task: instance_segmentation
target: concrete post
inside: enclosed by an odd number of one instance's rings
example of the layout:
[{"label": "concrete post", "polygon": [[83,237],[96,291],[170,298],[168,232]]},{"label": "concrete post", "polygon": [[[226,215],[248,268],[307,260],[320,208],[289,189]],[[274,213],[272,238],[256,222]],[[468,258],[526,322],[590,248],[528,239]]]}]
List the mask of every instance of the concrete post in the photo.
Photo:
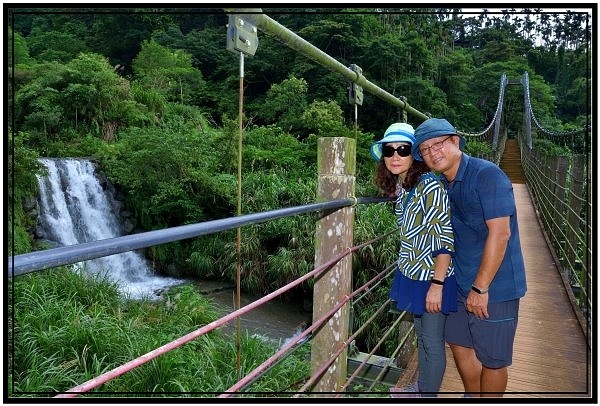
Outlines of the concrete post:
[{"label": "concrete post", "polygon": [[[318,139],[318,182],[317,201],[325,201],[335,199],[343,199],[355,196],[356,143],[354,139],[339,137],[327,137]],[[315,267],[319,266],[353,245],[354,207],[347,207],[335,211],[317,221],[315,244]],[[348,255],[338,263],[322,273],[320,277],[315,280],[313,302],[313,321],[321,318],[337,304],[352,292],[352,255]],[[312,344],[311,362],[313,376],[348,339],[350,328],[350,305],[346,304],[335,313],[331,319],[315,332]],[[346,348],[314,385],[312,392],[338,392],[347,379],[347,363],[348,353]]]}]

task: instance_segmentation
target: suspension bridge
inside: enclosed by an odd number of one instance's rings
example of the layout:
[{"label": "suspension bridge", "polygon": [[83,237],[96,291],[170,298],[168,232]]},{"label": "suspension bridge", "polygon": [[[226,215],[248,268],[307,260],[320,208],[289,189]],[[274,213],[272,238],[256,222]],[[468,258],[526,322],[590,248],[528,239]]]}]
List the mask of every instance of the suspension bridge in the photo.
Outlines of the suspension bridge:
[{"label": "suspension bridge", "polygon": [[[590,126],[565,133],[556,133],[543,128],[536,118],[530,102],[528,77],[526,71],[520,79],[501,77],[496,114],[487,127],[479,133],[458,132],[469,140],[476,140],[490,145],[490,153],[481,157],[497,163],[510,177],[515,193],[522,247],[526,266],[528,291],[521,304],[513,364],[510,368],[506,397],[588,398],[593,396],[592,335],[592,216],[591,155],[587,144],[582,153],[567,157],[549,157],[535,147],[535,139],[556,139],[564,145],[573,143],[577,134],[584,134],[583,140],[590,140]],[[347,258],[374,241],[357,244],[351,239],[355,205],[380,202],[381,198],[354,198],[353,184],[348,184],[355,157],[343,153],[354,150],[353,140],[330,138],[320,142],[319,149],[324,167],[319,168],[319,174],[336,174],[344,192],[334,197],[330,180],[320,181],[318,203],[161,230],[8,257],[8,276],[13,278],[26,273],[263,222],[284,217],[318,211],[325,215],[317,223],[317,249],[314,269],[299,279],[213,322],[99,376],[56,394],[56,397],[76,397],[101,388],[102,384],[226,324],[298,285],[309,278],[320,278],[315,285],[313,324],[269,357],[251,372],[218,396],[231,397],[240,393],[279,359],[312,336],[312,372],[302,387],[287,396],[300,397],[320,396],[343,397],[356,374],[348,372],[348,348],[362,327],[351,326],[348,311],[362,295],[391,273],[394,263],[366,284],[354,290],[350,287],[352,264]],[[427,116],[370,82],[355,69],[348,69],[253,8],[255,14],[240,14],[235,16],[256,28],[275,36],[294,49],[326,67],[341,74],[370,93],[392,103],[419,121]],[[510,84],[523,86],[525,112],[522,127],[515,139],[509,139],[502,123],[505,87]],[[462,397],[464,389],[448,348],[448,364],[439,397]],[[390,385],[402,386],[415,378],[417,365],[414,354],[402,368],[403,372],[398,381]],[[399,346],[395,356],[408,347],[412,355],[408,338],[409,329],[401,333],[404,314],[400,314],[393,327],[398,327]],[[368,354],[355,371],[367,366],[372,354]],[[326,230],[341,229],[340,236],[331,237]],[[391,365],[391,360],[374,380],[378,380]],[[386,311],[390,304],[382,302],[381,311]],[[242,59],[244,50],[238,50]]]}]

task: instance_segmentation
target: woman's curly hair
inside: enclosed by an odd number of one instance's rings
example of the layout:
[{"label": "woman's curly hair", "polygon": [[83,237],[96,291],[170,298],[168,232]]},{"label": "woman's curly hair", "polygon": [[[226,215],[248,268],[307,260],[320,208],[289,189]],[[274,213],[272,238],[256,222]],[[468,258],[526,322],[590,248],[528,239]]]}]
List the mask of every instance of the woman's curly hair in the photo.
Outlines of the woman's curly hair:
[{"label": "woman's curly hair", "polygon": [[[397,196],[397,191],[398,175],[394,175],[388,170],[382,157],[376,167],[375,180],[376,185],[385,196],[389,197],[393,197]],[[413,186],[417,184],[421,176],[431,171],[423,161],[413,160],[411,165],[402,184],[402,187],[407,190],[411,190]]]}]

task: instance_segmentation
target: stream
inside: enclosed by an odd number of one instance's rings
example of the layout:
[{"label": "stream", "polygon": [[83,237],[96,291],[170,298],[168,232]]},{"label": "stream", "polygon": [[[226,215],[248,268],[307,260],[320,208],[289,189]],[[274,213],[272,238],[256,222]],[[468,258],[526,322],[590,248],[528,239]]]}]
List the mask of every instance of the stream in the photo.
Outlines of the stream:
[{"label": "stream", "polygon": [[[300,333],[311,324],[312,313],[304,310],[301,303],[283,302],[277,297],[239,317],[241,327],[252,335],[256,335],[284,346],[286,339],[291,338]],[[199,291],[206,297],[213,301],[218,308],[222,309],[222,316],[234,311],[235,286],[220,282],[210,281],[199,281],[198,285]],[[245,306],[261,298],[260,297],[242,293],[240,301],[241,308]],[[237,320],[233,319],[220,329],[229,334],[236,334]]]}]

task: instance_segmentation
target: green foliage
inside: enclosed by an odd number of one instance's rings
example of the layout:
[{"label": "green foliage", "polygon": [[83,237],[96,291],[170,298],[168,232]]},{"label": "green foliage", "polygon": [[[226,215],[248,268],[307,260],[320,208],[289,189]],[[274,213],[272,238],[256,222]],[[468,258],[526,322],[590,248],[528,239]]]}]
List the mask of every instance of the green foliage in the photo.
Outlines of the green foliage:
[{"label": "green foliage", "polygon": [[447,115],[449,108],[446,101],[446,95],[438,88],[434,86],[433,82],[429,80],[425,80],[415,77],[411,77],[400,81],[400,85],[405,89],[405,94],[412,106],[419,106],[420,111],[426,112],[430,113],[433,117],[444,117]]},{"label": "green foliage", "polygon": [[8,231],[7,242],[7,249],[8,255],[14,255],[23,254],[31,251],[32,247],[29,234],[27,230],[30,225],[27,219],[20,208],[13,211],[11,207],[5,227]]},{"label": "green foliage", "polygon": [[465,102],[460,105],[460,107],[454,110],[454,113],[449,113],[448,118],[450,122],[454,123],[455,127],[459,128],[474,129],[480,129],[481,123],[485,122],[485,118],[483,114],[474,104]]},{"label": "green foliage", "polygon": [[26,132],[18,132],[16,133],[9,128],[7,132],[8,138],[8,153],[7,157],[8,169],[8,200],[18,199],[33,193],[37,191],[37,182],[36,173],[42,174],[43,165],[38,162],[39,154],[33,149],[27,146],[31,135]]},{"label": "green foliage", "polygon": [[63,109],[61,106],[60,93],[58,89],[63,89],[65,85],[66,68],[58,63],[47,63],[47,64],[35,66],[32,70],[32,75],[35,79],[21,87],[15,94],[15,122],[17,126],[16,130],[21,128],[25,130],[29,129],[37,133],[41,133],[45,137],[56,133],[63,116]]},{"label": "green foliage", "polygon": [[[527,65],[522,61],[508,61],[504,62],[493,62],[487,63],[474,70],[471,77],[471,95],[477,97],[475,105],[479,107],[485,114],[489,115],[494,113],[497,106],[500,81],[501,76],[505,73],[508,79],[515,78],[520,78],[527,69]],[[515,92],[518,98],[523,99],[523,92]],[[507,86],[507,92],[511,88]]]},{"label": "green foliage", "polygon": [[[154,33],[153,38],[162,45],[171,49],[180,49],[191,54],[194,67],[200,71],[209,85],[204,87],[197,97],[192,99],[192,103],[201,105],[204,112],[218,120],[224,114],[231,116],[236,116],[238,112],[239,97],[236,90],[239,86],[239,69],[236,56],[226,50],[225,41],[226,34],[223,28],[226,20],[221,24],[216,22],[219,18],[209,14],[203,14],[193,23],[193,27],[189,32],[181,26],[181,36],[172,28]],[[260,63],[264,60],[259,56],[268,40],[262,38],[256,58],[248,58],[246,68],[248,77],[254,77],[257,75],[249,73],[254,63]],[[274,77],[264,72],[264,64],[258,71],[270,78]],[[271,71],[276,70],[271,66]]]},{"label": "green foliage", "polygon": [[546,139],[534,138],[532,141],[533,149],[539,151],[543,154],[550,157],[563,156],[571,156],[571,153],[569,149],[561,146],[551,141]]},{"label": "green foliage", "polygon": [[126,191],[129,204],[135,209],[143,227],[148,229],[167,226],[175,226],[209,219],[211,213],[224,214],[231,213],[228,202],[231,197],[218,190],[219,185],[212,176],[212,170],[215,158],[207,138],[180,118],[171,120],[163,126],[145,129],[131,128],[121,133],[119,146],[112,155],[105,158],[103,163],[109,176]]},{"label": "green foliage", "polygon": [[264,103],[263,102],[258,111],[260,117],[267,123],[275,123],[285,131],[290,132],[305,128],[305,125],[302,119],[302,115],[307,106],[306,96],[308,88],[308,84],[306,80],[302,78],[297,78],[292,75],[279,84],[273,84],[267,92]]},{"label": "green foliage", "polygon": [[[194,285],[186,284],[169,288],[159,300],[124,300],[115,284],[63,268],[21,276],[9,285],[9,338],[9,378],[12,382],[9,391],[12,396],[29,392],[41,394],[67,390],[102,374],[200,328],[217,319],[218,315],[212,302],[200,295]],[[239,379],[235,364],[236,343],[219,331],[213,331],[153,359],[95,389],[91,393],[119,394],[154,393],[165,396],[181,393],[198,396],[212,396],[211,393],[225,391]],[[310,373],[310,363],[306,361],[305,350],[286,358],[248,389],[257,391],[284,392]],[[260,339],[244,335],[241,341],[242,374],[246,375],[266,359],[265,354],[275,353],[276,348]]]},{"label": "green foliage", "polygon": [[401,37],[395,33],[387,32],[370,39],[364,46],[369,48],[370,52],[366,52],[360,65],[363,69],[363,73],[369,72],[371,76],[377,74],[374,78],[379,82],[392,83],[398,80],[402,77],[403,60],[397,56],[402,53],[405,48]]},{"label": "green foliage", "polygon": [[[374,174],[376,163],[370,152],[370,148],[373,143],[383,137],[383,131],[381,132],[381,136],[377,137],[370,133],[365,133],[361,131],[357,131],[356,134],[357,155],[356,159],[357,165],[357,196],[374,196],[378,194],[374,181]],[[365,188],[367,189],[361,193],[361,188]]]},{"label": "green foliage", "polygon": [[338,104],[331,100],[325,101],[313,101],[307,108],[302,115],[302,119],[305,123],[306,128],[310,131],[316,131],[317,135],[323,137],[331,136],[338,137],[351,137],[351,130],[345,126],[342,110]]},{"label": "green foliage", "polygon": [[[292,281],[307,272],[314,259],[314,218],[308,214],[295,217],[273,220],[260,225],[245,227],[241,233],[240,249],[243,287],[247,291],[265,294]],[[243,178],[242,191],[242,209],[244,213],[255,213],[302,205],[314,202],[316,190],[316,179],[311,180],[283,170],[270,173],[251,172]],[[215,269],[220,269],[228,280],[235,281],[237,269],[236,240],[232,237],[225,246],[225,254],[217,261]],[[291,254],[295,259],[284,267],[290,272],[282,272],[281,264],[288,260]],[[209,254],[214,258],[215,254]]]},{"label": "green foliage", "polygon": [[469,80],[473,67],[473,62],[471,54],[463,49],[459,49],[454,52],[448,54],[440,60],[440,73],[438,81],[438,85],[442,91],[446,94],[449,105],[457,107],[461,106],[468,97],[469,84]]},{"label": "green foliage", "polygon": [[133,61],[132,65],[136,80],[143,88],[159,92],[163,95],[166,101],[193,104],[197,102],[196,97],[205,84],[200,71],[192,67],[192,55],[182,50],[172,51],[154,41],[142,41],[141,50]]},{"label": "green foliage", "polygon": [[84,85],[73,92],[83,91],[82,99],[88,101],[88,105],[80,106],[80,101],[78,97],[73,99],[65,100],[65,111],[69,113],[68,117],[74,120],[88,121],[97,136],[101,136],[107,141],[113,141],[113,134],[108,134],[105,126],[106,122],[128,123],[128,113],[131,96],[129,82],[118,76],[106,58],[97,54],[81,54],[68,64],[69,72],[69,82]]},{"label": "green foliage", "polygon": [[109,149],[107,144],[98,138],[89,133],[82,135],[71,130],[64,133],[60,140],[50,140],[46,145],[46,155],[53,157],[88,157],[97,156],[103,154],[103,151]]},{"label": "green foliage", "polygon": [[[467,154],[478,157],[485,157],[489,156],[492,152],[491,146],[487,142],[483,142],[474,140],[467,140],[464,150]],[[483,158],[486,159],[488,158]]]},{"label": "green foliage", "polygon": [[228,264],[224,263],[224,255],[230,247],[230,243],[236,240],[235,231],[231,230],[216,234],[212,234],[205,236],[201,236],[193,240],[189,249],[189,262],[190,270],[189,275],[201,279],[219,279],[224,278],[225,270]]},{"label": "green foliage", "polygon": [[27,42],[30,50],[31,57],[40,62],[53,62],[66,63],[73,59],[81,52],[88,52],[89,50],[83,39],[72,33],[60,30],[42,30],[35,27],[27,38]]},{"label": "green foliage", "polygon": [[244,134],[242,163],[244,172],[274,171],[283,168],[291,172],[302,172],[314,165],[314,161],[311,158],[308,145],[297,140],[298,139],[285,132],[279,127],[272,125],[261,127],[254,126]]},{"label": "green foliage", "polygon": [[26,129],[34,133],[43,135],[34,145],[41,149],[48,140],[59,139],[71,130],[89,133],[108,142],[114,141],[116,137],[116,130],[119,125],[139,124],[139,108],[132,100],[128,81],[118,76],[103,55],[82,53],[65,65],[53,62],[37,65],[31,68],[32,80],[18,89],[15,95],[15,119],[17,127]]},{"label": "green foliage", "polygon": [[13,53],[14,55],[14,64],[16,67],[29,65],[31,61],[29,50],[26,39],[18,32],[15,32],[11,29],[8,30],[9,37],[8,39],[9,51],[7,54],[7,66],[12,67],[13,65]]},{"label": "green foliage", "polygon": [[587,106],[582,106],[580,102],[582,100],[588,100],[590,97],[589,80],[585,77],[579,77],[574,79],[572,83],[568,88],[562,98],[559,99],[563,110],[570,113],[574,120],[579,119],[579,128],[583,127],[590,112]]},{"label": "green foliage", "polygon": [[[373,277],[377,273],[396,261],[398,254],[398,240],[396,234],[392,234],[389,238],[374,242],[363,248],[354,255],[354,266],[358,268],[359,272],[357,272],[358,278],[356,281],[359,287]],[[396,218],[393,212],[392,203],[378,203],[380,204],[362,205],[357,206],[356,213],[356,221],[354,233],[354,239],[359,243],[369,241],[376,236],[380,236],[397,228]]]},{"label": "green foliage", "polygon": [[533,73],[529,73],[530,87],[530,98],[535,115],[538,120],[542,120],[548,118],[556,117],[555,108],[556,97],[553,93],[552,87],[547,84],[540,75]]},{"label": "green foliage", "polygon": [[[346,66],[353,62],[362,67],[366,76],[393,94],[409,96],[409,103],[422,111],[440,115],[439,111],[417,102],[400,82],[410,77],[434,81],[447,96],[449,110],[445,116],[460,118],[454,111],[464,102],[465,85],[477,84],[479,77],[472,75],[475,66],[482,66],[489,62],[517,63],[530,62],[529,71],[542,73],[546,81],[557,85],[557,94],[561,95],[558,115],[566,114],[571,120],[584,111],[585,97],[569,91],[577,79],[589,79],[589,25],[584,24],[585,14],[557,13],[552,15],[531,13],[527,9],[522,13],[500,16],[484,12],[479,16],[468,17],[459,13],[424,9],[417,13],[398,13],[388,8],[374,13],[369,9],[340,8],[302,13],[286,13],[286,9],[274,9],[276,19]],[[14,21],[15,31],[22,36],[34,57],[66,63],[80,52],[94,52],[104,55],[125,74],[129,74],[134,60],[148,53],[143,44],[153,43],[155,60],[148,59],[163,76],[173,78],[161,91],[170,91],[173,98],[202,106],[210,116],[235,115],[238,100],[236,93],[239,71],[236,57],[223,47],[225,16],[209,9],[202,13],[137,13],[87,13],[49,12],[40,8],[38,14],[19,15]],[[308,82],[307,103],[330,99],[343,106],[347,115],[352,113],[344,103],[347,81],[287,47],[272,36],[261,37],[256,57],[246,60],[246,95],[250,104],[260,105],[271,85],[281,83],[291,74]],[[390,121],[395,112],[391,109],[382,109],[380,103],[367,95],[362,122],[368,132],[376,130],[377,123]],[[185,54],[190,55],[191,66],[203,75],[211,87],[185,77],[189,68]],[[288,132],[292,123],[278,123]],[[479,106],[470,96],[466,102]],[[534,41],[542,46],[533,47]]]},{"label": "green foliage", "polygon": [[24,212],[23,199],[34,197],[37,192],[37,181],[36,174],[43,175],[43,167],[38,160],[39,155],[36,151],[26,146],[29,134],[24,132],[14,133],[9,127],[8,134],[9,147],[7,156],[8,170],[7,177],[8,181],[6,198],[8,202],[14,202],[14,204],[8,204],[8,222],[6,230],[8,230],[7,246],[10,256],[31,251],[31,243],[27,230],[35,226],[30,217]]}]

